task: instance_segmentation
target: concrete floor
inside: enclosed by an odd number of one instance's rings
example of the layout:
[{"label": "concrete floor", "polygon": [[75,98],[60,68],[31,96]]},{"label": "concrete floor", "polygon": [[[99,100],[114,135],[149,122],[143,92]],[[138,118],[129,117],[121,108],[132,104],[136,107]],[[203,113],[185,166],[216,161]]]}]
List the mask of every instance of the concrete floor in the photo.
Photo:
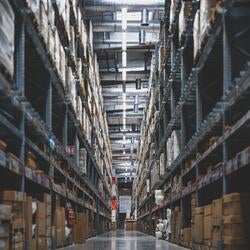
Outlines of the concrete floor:
[{"label": "concrete floor", "polygon": [[167,242],[162,240],[157,240],[153,237],[144,234],[139,232],[129,232],[122,230],[118,230],[116,231],[110,232],[97,237],[92,238],[86,241],[86,243],[82,245],[71,246],[62,249],[67,250],[164,250],[185,250],[185,248],[180,247]]}]

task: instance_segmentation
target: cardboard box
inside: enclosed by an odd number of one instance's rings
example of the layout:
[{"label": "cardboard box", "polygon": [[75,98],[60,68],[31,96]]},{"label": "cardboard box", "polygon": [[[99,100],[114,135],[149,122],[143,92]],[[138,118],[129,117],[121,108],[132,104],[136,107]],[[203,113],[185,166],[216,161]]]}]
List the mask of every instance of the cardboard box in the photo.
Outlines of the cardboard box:
[{"label": "cardboard box", "polygon": [[204,240],[204,208],[202,207],[200,207],[195,209],[194,227],[194,233],[195,243],[202,244]]},{"label": "cardboard box", "polygon": [[36,218],[36,229],[38,238],[40,236],[45,236],[46,234],[45,222],[44,218]]},{"label": "cardboard box", "polygon": [[25,219],[25,229],[26,227],[25,234],[25,239],[27,240],[31,240],[32,238],[32,197],[28,196],[27,197],[27,201],[25,203],[24,207],[25,207],[24,211],[25,215],[24,213]]},{"label": "cardboard box", "polygon": [[86,225],[87,216],[86,213],[77,213],[76,216],[76,224],[74,225],[73,232],[73,238],[74,242],[79,244],[84,243],[85,240],[87,236]]},{"label": "cardboard box", "polygon": [[35,155],[34,155],[30,152],[28,152],[26,158],[26,166],[32,169],[33,170],[37,170],[39,169],[39,165],[38,167],[37,161]]},{"label": "cardboard box", "polygon": [[57,247],[59,247],[63,246],[65,238],[65,209],[63,207],[59,207],[57,208],[56,209],[56,216],[55,221],[56,235]]},{"label": "cardboard box", "polygon": [[212,216],[212,205],[208,205],[204,207],[204,240],[211,240],[211,232],[212,226],[211,222]]},{"label": "cardboard box", "polygon": [[133,223],[128,221],[126,221],[125,224],[126,231],[133,231]]},{"label": "cardboard box", "polygon": [[212,226],[221,226],[222,216],[222,199],[217,199],[212,202]]},{"label": "cardboard box", "polygon": [[191,228],[184,228],[183,231],[183,240],[186,244],[187,243],[191,242]]},{"label": "cardboard box", "polygon": [[26,200],[26,194],[22,192],[14,191],[10,191],[4,190],[6,191],[1,191],[0,194],[0,201],[8,201],[12,202],[14,201],[21,202],[25,202]]},{"label": "cardboard box", "polygon": [[223,216],[234,215],[240,215],[243,217],[248,215],[250,206],[250,195],[247,194],[233,193],[232,194],[226,195],[223,198],[223,203],[222,207],[223,211]]},{"label": "cardboard box", "polygon": [[35,202],[37,203],[37,207],[36,216],[37,218],[44,219],[46,218],[45,207],[45,203],[43,203],[39,201]]},{"label": "cardboard box", "polygon": [[29,246],[29,250],[36,250],[37,248],[37,240],[35,239],[30,239],[28,242]]},{"label": "cardboard box", "polygon": [[12,216],[12,206],[8,205],[0,204],[0,220],[11,220]]},{"label": "cardboard box", "polygon": [[247,223],[245,222],[245,218],[242,217],[237,215],[231,215],[229,216],[225,216],[224,215],[222,223],[223,221],[222,231],[223,237],[240,237],[247,238],[249,232],[247,227]]},{"label": "cardboard box", "polygon": [[46,238],[44,237],[39,236],[37,239],[37,249],[42,250],[47,250],[46,243]]},{"label": "cardboard box", "polygon": [[213,227],[212,230],[212,239],[211,241],[212,247],[217,247],[217,242],[221,240],[222,240],[222,236],[221,227]]}]

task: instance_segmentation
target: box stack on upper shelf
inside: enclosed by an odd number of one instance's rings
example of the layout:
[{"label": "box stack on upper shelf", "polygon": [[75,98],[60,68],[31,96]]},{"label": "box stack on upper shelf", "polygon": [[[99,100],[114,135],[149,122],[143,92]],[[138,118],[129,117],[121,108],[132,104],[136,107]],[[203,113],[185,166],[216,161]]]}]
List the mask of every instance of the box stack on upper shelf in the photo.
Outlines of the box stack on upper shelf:
[{"label": "box stack on upper shelf", "polygon": [[[164,64],[156,68],[155,86],[159,86],[159,92],[156,96],[155,103],[159,113],[155,129],[150,135],[153,140],[153,153],[143,154],[144,144],[138,155],[138,162],[142,164],[138,169],[138,175],[133,186],[133,199],[137,206],[138,214],[138,223],[144,231],[152,234],[155,230],[155,218],[166,219],[167,215],[166,209],[172,209],[172,232],[171,241],[189,248],[192,244],[195,249],[219,249],[216,247],[224,244],[224,249],[249,249],[249,242],[245,240],[248,229],[248,219],[242,220],[241,216],[244,211],[242,204],[247,207],[243,197],[249,197],[250,190],[247,185],[250,173],[248,168],[249,164],[248,155],[250,145],[246,137],[249,132],[249,106],[244,103],[249,97],[249,81],[250,69],[249,59],[244,56],[244,51],[249,51],[249,46],[246,42],[250,34],[245,22],[250,20],[250,6],[249,1],[215,1],[202,0],[198,1],[188,1],[175,0],[166,2],[166,14],[162,29],[164,33],[160,42],[159,57],[155,64]],[[164,196],[164,200],[161,205],[156,203],[154,190],[161,190]],[[232,45],[231,38],[239,45],[240,51]],[[155,173],[150,175],[145,174],[148,168]],[[152,184],[146,191],[146,181]],[[150,162],[149,167],[143,162]],[[143,123],[147,124],[145,117]]]},{"label": "box stack on upper shelf", "polygon": [[[55,209],[49,214],[50,207],[56,207],[53,198],[50,205],[47,201],[37,198],[36,193],[51,193],[58,196],[60,203],[59,207],[66,207],[68,203],[75,212],[87,211],[92,212],[93,216],[88,218],[93,222],[99,219],[100,225],[95,229],[89,229],[89,235],[102,232],[109,228],[105,227],[111,218],[110,202],[111,192],[111,172],[112,160],[106,116],[104,111],[99,76],[99,70],[96,56],[93,51],[92,25],[84,19],[84,7],[76,1],[32,0],[15,1],[11,0],[3,0],[1,4],[1,14],[5,17],[4,22],[0,22],[0,31],[1,35],[0,44],[0,85],[1,107],[4,112],[0,114],[0,126],[2,133],[0,139],[0,165],[1,171],[0,190],[9,188],[27,193],[27,203],[32,196],[38,202],[45,203],[46,215],[46,223],[40,227],[41,231],[37,232],[36,241],[29,231],[26,237],[34,250],[38,241],[41,246],[47,245],[46,250],[54,240],[61,246],[67,244],[63,215],[65,211],[61,212],[61,224],[53,225],[49,223],[51,215],[54,219],[56,215]],[[39,215],[40,221],[44,219],[44,215]],[[18,230],[21,245],[21,234]],[[34,216],[30,220],[34,221]]]}]

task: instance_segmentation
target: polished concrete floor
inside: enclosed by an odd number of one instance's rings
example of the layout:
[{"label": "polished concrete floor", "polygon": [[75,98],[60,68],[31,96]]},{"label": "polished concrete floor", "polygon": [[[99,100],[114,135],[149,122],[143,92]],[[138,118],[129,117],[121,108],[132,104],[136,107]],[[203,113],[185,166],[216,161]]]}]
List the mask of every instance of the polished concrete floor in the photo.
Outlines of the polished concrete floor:
[{"label": "polished concrete floor", "polygon": [[110,232],[97,237],[92,238],[86,241],[86,243],[82,245],[70,246],[62,249],[66,250],[186,250],[184,248],[174,245],[162,240],[157,240],[153,237],[143,234],[139,232],[129,232],[122,230],[118,230],[116,231]]}]

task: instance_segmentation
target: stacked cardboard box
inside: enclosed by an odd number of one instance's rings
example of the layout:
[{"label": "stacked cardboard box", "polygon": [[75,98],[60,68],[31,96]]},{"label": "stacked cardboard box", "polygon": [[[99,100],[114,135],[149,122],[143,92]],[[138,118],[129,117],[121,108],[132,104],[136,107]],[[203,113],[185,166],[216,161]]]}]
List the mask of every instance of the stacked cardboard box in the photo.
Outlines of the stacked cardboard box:
[{"label": "stacked cardboard box", "polygon": [[183,231],[183,245],[186,247],[190,247],[191,245],[191,228],[184,228]]},{"label": "stacked cardboard box", "polygon": [[196,244],[203,244],[204,240],[204,207],[197,207],[199,208],[195,208],[194,225],[194,240]]},{"label": "stacked cardboard box", "polygon": [[46,210],[45,203],[39,202],[41,201],[36,201],[36,205],[37,209],[35,215],[35,220],[36,228],[35,235],[37,247],[37,249],[46,249]]},{"label": "stacked cardboard box", "polygon": [[79,244],[84,243],[87,237],[87,227],[88,229],[87,220],[88,222],[87,214],[85,213],[77,213],[76,216],[76,220],[75,224],[73,228],[73,240],[74,242]]},{"label": "stacked cardboard box", "polygon": [[222,213],[222,199],[217,199],[212,202],[212,222],[211,220],[212,228],[212,236],[211,234],[212,239],[211,242],[212,248],[217,248],[218,240],[219,242],[222,238],[221,233]]},{"label": "stacked cardboard box", "polygon": [[210,204],[204,207],[204,245],[208,247],[212,246],[211,245],[211,238],[212,234],[211,236],[212,228],[212,205]]},{"label": "stacked cardboard box", "polygon": [[[33,228],[33,218],[32,203],[33,199],[31,196],[27,196],[26,201],[24,206],[25,210],[24,208],[25,227],[25,239],[28,243],[29,245],[29,249],[36,250],[36,241],[35,236],[34,234],[33,236],[33,231],[32,226]],[[34,236],[34,238],[32,237]]]},{"label": "stacked cardboard box", "polygon": [[0,202],[5,205],[7,205],[11,207],[11,212],[13,216],[13,219],[11,225],[11,230],[10,247],[12,249],[19,250],[23,249],[24,245],[25,231],[24,210],[24,204],[26,201],[26,194],[22,192],[12,191],[3,191],[1,192],[0,193]]},{"label": "stacked cardboard box", "polygon": [[57,207],[56,210],[55,223],[56,237],[57,247],[60,247],[64,245],[65,237],[65,209],[62,207]]},{"label": "stacked cardboard box", "polygon": [[10,242],[11,230],[12,212],[11,213],[12,207],[9,205],[4,205],[0,204],[0,249],[5,250],[9,250],[10,248]]},{"label": "stacked cardboard box", "polygon": [[245,249],[249,249],[250,245],[249,239],[250,221],[249,217],[250,201],[250,195],[248,194],[233,193],[223,197],[222,208],[222,237],[225,247],[225,249],[229,250],[245,248]]},{"label": "stacked cardboard box", "polygon": [[171,241],[175,243],[179,243],[181,232],[181,220],[182,214],[179,207],[175,207],[174,211],[172,212],[171,219],[171,228],[172,232],[171,237]]}]

